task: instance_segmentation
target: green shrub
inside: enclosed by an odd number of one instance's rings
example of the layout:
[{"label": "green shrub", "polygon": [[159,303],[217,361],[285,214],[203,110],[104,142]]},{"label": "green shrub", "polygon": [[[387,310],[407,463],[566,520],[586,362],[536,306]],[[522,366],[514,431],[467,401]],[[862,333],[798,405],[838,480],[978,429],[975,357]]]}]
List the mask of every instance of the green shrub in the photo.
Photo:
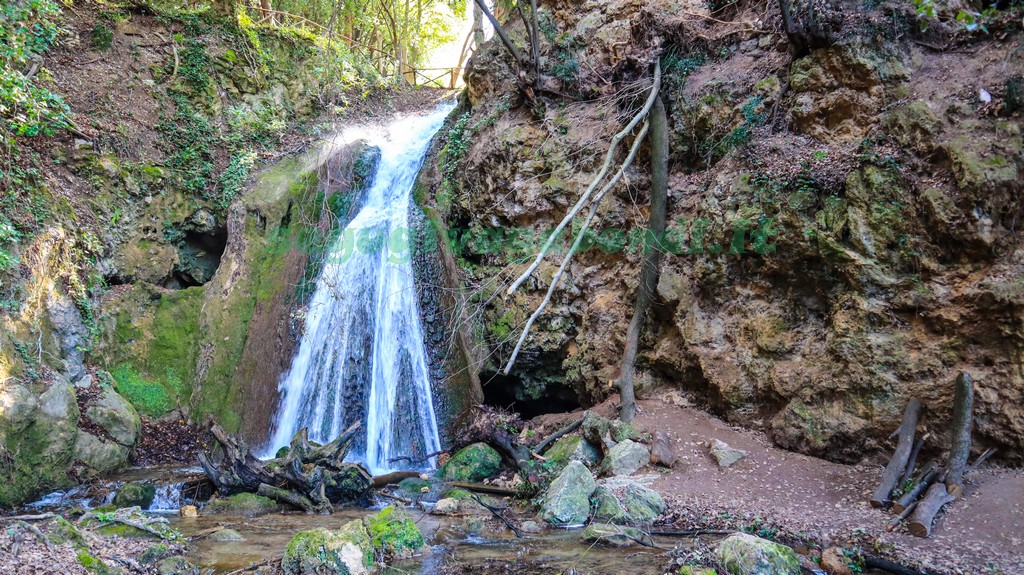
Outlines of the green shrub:
[{"label": "green shrub", "polygon": [[108,50],[111,46],[113,35],[112,31],[102,23],[97,23],[94,27],[91,33],[93,47],[99,50],[104,51]]}]

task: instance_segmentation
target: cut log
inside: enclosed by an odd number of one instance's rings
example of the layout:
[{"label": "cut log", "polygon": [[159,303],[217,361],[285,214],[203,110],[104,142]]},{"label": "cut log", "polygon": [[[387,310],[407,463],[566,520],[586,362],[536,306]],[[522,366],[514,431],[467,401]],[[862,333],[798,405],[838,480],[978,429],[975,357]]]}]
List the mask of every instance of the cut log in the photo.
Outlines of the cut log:
[{"label": "cut log", "polygon": [[881,480],[870,501],[872,507],[881,507],[888,506],[891,501],[891,495],[907,466],[913,447],[916,428],[921,406],[920,400],[914,398],[909,401],[904,413],[903,419],[901,424],[895,433],[898,437],[897,446],[893,456],[884,470]]},{"label": "cut log", "polygon": [[931,484],[937,477],[939,472],[933,461],[923,475],[918,479],[913,488],[898,499],[893,505],[893,510],[900,514],[907,509]]},{"label": "cut log", "polygon": [[906,508],[902,510],[898,516],[891,521],[887,527],[887,531],[892,531],[904,520],[914,511],[919,503],[918,501],[913,501]]},{"label": "cut log", "polygon": [[927,433],[916,441],[911,453],[903,474],[897,483],[897,487],[904,484],[911,478],[915,471],[917,459],[925,441],[929,435]]},{"label": "cut log", "polygon": [[954,496],[948,493],[945,485],[940,482],[936,482],[930,486],[924,497],[919,501],[910,521],[908,528],[911,534],[920,537],[926,537],[930,536],[936,515],[944,505],[955,500]]},{"label": "cut log", "polygon": [[948,468],[948,472],[945,479],[947,491],[955,497],[961,496],[963,491],[963,480],[971,448],[971,434],[973,419],[973,379],[965,372],[961,372],[956,379],[953,410],[951,452]]}]

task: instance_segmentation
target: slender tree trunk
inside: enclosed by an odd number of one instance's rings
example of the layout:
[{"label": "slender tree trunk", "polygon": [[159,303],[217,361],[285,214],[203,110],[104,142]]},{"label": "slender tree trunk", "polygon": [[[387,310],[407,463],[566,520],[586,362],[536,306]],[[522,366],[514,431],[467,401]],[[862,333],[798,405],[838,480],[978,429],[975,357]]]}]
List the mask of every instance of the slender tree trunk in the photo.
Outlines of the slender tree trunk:
[{"label": "slender tree trunk", "polygon": [[659,243],[665,228],[667,201],[668,163],[668,127],[666,110],[660,94],[656,99],[651,114],[651,145],[652,153],[651,208],[644,248],[645,252],[642,265],[634,315],[628,328],[622,367],[618,382],[621,400],[620,407],[620,418],[626,422],[631,422],[636,413],[634,385],[635,363],[640,336],[645,318],[654,298],[660,271],[660,248]]},{"label": "slender tree trunk", "polygon": [[473,34],[475,47],[479,47],[485,40],[483,25],[483,13],[479,5],[475,1],[473,4]]},{"label": "slender tree trunk", "polygon": [[961,372],[956,379],[953,412],[951,452],[945,484],[950,495],[958,497],[963,493],[963,480],[971,447],[971,435],[973,419],[973,407],[974,397],[973,386],[974,382],[970,375],[965,372]]}]

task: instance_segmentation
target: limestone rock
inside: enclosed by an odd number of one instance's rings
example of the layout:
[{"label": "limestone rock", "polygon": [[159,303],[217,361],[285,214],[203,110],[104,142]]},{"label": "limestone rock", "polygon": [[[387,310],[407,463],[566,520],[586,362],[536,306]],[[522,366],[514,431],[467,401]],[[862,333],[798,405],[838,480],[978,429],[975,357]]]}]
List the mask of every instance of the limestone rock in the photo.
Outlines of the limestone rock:
[{"label": "limestone rock", "polygon": [[374,558],[373,547],[361,520],[355,520],[348,523],[336,532],[321,528],[297,533],[288,543],[281,561],[281,567],[286,575],[368,575],[372,572]]},{"label": "limestone rock", "polygon": [[736,533],[719,542],[715,549],[717,558],[731,575],[800,575],[801,571],[797,556],[791,548],[745,533]]},{"label": "limestone rock", "polygon": [[743,458],[747,455],[745,451],[733,448],[721,440],[715,439],[710,444],[710,451],[718,463],[720,468],[728,468]]},{"label": "limestone rock", "polygon": [[584,523],[588,518],[590,510],[590,497],[598,485],[588,469],[581,462],[573,461],[568,464],[551,484],[545,494],[540,515],[546,522],[556,525],[570,525]]},{"label": "limestone rock", "polygon": [[630,475],[646,465],[650,460],[650,454],[646,447],[631,440],[627,439],[615,444],[609,449],[602,463],[602,472],[609,475]]},{"label": "limestone rock", "polygon": [[603,486],[599,485],[594,491],[591,496],[591,500],[593,512],[593,519],[597,521],[609,523],[621,523],[625,521],[626,517],[626,512],[619,500],[612,491]]},{"label": "limestone rock", "polygon": [[584,529],[582,535],[582,539],[587,542],[594,542],[614,546],[628,546],[637,544],[637,541],[645,541],[647,536],[639,529],[632,527],[600,523],[593,523]]},{"label": "limestone rock", "polygon": [[86,410],[85,416],[105,430],[114,441],[129,448],[134,445],[141,432],[141,420],[134,407],[111,387],[104,386],[101,390],[101,394],[98,400],[94,400]]},{"label": "limestone rock", "polygon": [[586,412],[581,427],[581,436],[592,444],[599,447],[605,452],[618,443],[625,440],[639,440],[639,435],[630,425],[619,420],[611,420],[592,412]]},{"label": "limestone rock", "polygon": [[630,483],[626,488],[622,497],[622,505],[625,510],[627,521],[635,524],[652,522],[668,508],[666,504],[658,492],[637,483]]},{"label": "limestone rock", "polygon": [[453,498],[443,498],[436,503],[432,513],[439,515],[450,515],[458,513],[459,509],[459,501]]},{"label": "limestone rock", "polygon": [[179,515],[183,518],[193,518],[198,517],[199,513],[197,507],[193,505],[186,505],[181,507],[179,511]]},{"label": "limestone rock", "polygon": [[849,565],[850,562],[841,549],[833,547],[826,549],[822,552],[820,566],[830,575],[853,575],[853,572]]},{"label": "limestone rock", "polygon": [[677,460],[677,457],[671,445],[671,439],[666,432],[659,430],[654,432],[651,451],[651,456],[650,460],[652,464],[661,465],[665,467],[672,468]]},{"label": "limestone rock", "polygon": [[544,528],[542,524],[532,520],[525,520],[520,525],[520,529],[523,533],[527,533],[534,534],[543,532]]},{"label": "limestone rock", "polygon": [[162,560],[156,566],[158,575],[199,575],[200,571],[198,567],[195,566],[184,557],[180,556],[173,556]]},{"label": "limestone rock", "polygon": [[479,482],[495,474],[499,470],[501,462],[501,455],[486,443],[476,443],[461,449],[444,464],[438,471],[438,476],[444,480]]},{"label": "limestone rock", "polygon": [[124,465],[128,461],[129,449],[112,441],[106,441],[88,432],[80,431],[77,436],[74,445],[73,456],[75,460],[85,465],[88,469],[83,471],[83,475],[90,476],[113,471]]}]

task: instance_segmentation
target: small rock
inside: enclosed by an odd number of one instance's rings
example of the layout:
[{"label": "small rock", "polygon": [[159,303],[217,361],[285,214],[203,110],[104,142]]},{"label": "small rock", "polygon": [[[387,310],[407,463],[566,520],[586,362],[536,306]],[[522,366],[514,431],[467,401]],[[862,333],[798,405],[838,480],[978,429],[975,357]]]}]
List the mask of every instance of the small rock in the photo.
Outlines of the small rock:
[{"label": "small rock", "polygon": [[432,513],[440,515],[450,515],[458,513],[459,509],[459,501],[453,498],[445,498],[440,500],[436,503]]},{"label": "small rock", "polygon": [[716,439],[711,442],[710,447],[711,454],[714,456],[718,463],[720,468],[728,468],[740,460],[747,456],[747,452],[733,448],[721,440]]},{"label": "small rock", "polygon": [[521,532],[533,534],[540,533],[544,530],[543,526],[537,522],[532,520],[529,520],[522,522],[519,528]]},{"label": "small rock", "polygon": [[602,471],[609,475],[631,475],[650,461],[650,454],[644,446],[631,440],[627,439],[616,444],[609,449],[602,463]]},{"label": "small rock", "polygon": [[636,544],[639,541],[645,541],[646,536],[640,529],[624,526],[599,523],[593,523],[584,529],[582,536],[583,540],[589,542],[594,542],[614,546],[628,546]]},{"label": "small rock", "polygon": [[146,482],[131,482],[123,485],[118,491],[113,500],[113,505],[118,508],[134,507],[136,506],[145,509],[151,505],[155,497],[156,488],[152,483]]},{"label": "small rock", "polygon": [[199,575],[200,571],[199,568],[193,565],[185,558],[181,556],[173,556],[159,562],[156,567],[157,571],[160,575]]},{"label": "small rock", "polygon": [[800,575],[801,571],[798,558],[791,548],[745,533],[736,533],[719,542],[715,549],[715,555],[730,575]]},{"label": "small rock", "polygon": [[222,542],[245,541],[246,539],[237,531],[229,528],[225,528],[214,532],[209,535],[209,539],[212,541]]},{"label": "small rock", "polygon": [[193,505],[186,505],[181,507],[179,511],[179,515],[184,518],[193,518],[198,517],[199,513],[197,507]]},{"label": "small rock", "polygon": [[655,464],[670,468],[674,466],[677,458],[671,446],[671,440],[667,433],[659,430],[654,433],[652,444],[650,462]]},{"label": "small rock", "polygon": [[841,549],[833,547],[825,549],[822,553],[820,565],[825,571],[831,575],[853,575],[853,571],[849,565],[849,560]]}]

